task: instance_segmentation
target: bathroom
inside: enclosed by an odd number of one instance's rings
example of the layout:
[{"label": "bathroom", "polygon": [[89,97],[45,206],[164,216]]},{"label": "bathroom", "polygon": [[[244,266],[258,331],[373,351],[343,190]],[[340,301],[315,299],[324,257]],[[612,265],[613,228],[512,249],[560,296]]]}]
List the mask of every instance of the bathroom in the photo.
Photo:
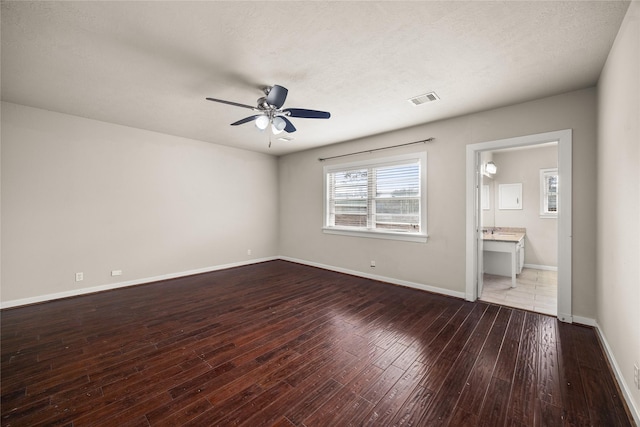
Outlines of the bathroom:
[{"label": "bathroom", "polygon": [[[480,300],[556,316],[557,312],[557,290],[558,226],[557,221],[559,184],[558,179],[558,155],[557,142],[492,151],[482,153],[482,222],[485,247],[483,254],[483,279],[479,287]],[[505,250],[493,248],[504,245]]]}]

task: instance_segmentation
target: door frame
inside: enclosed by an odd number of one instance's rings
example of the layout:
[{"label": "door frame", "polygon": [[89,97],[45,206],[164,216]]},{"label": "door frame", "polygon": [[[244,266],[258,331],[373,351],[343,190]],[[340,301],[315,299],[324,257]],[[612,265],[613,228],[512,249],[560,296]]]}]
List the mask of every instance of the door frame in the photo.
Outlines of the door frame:
[{"label": "door frame", "polygon": [[481,152],[516,147],[521,147],[552,142],[558,142],[558,176],[562,187],[559,193],[558,232],[558,277],[557,316],[562,322],[572,323],[572,179],[572,129],[562,130],[471,144],[466,146],[466,287],[465,298],[469,301],[474,301],[478,298],[477,291],[478,277],[480,273],[478,242],[481,237],[480,211],[482,191],[480,187],[479,176],[481,166],[477,160]]}]

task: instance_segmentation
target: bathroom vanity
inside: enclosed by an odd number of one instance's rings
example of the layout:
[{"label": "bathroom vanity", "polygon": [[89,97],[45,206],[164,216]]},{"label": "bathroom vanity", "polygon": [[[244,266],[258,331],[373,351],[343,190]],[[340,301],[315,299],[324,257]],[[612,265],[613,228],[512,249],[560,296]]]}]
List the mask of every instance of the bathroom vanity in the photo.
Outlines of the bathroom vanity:
[{"label": "bathroom vanity", "polygon": [[504,276],[510,276],[512,280],[511,287],[516,287],[516,277],[522,270],[524,263],[524,247],[526,228],[502,227],[496,227],[483,230],[483,265],[485,273]]}]

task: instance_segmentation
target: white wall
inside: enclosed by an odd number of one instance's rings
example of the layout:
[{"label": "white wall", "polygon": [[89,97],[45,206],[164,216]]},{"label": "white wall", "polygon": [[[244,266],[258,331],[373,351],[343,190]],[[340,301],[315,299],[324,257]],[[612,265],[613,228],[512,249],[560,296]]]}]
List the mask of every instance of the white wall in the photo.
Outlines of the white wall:
[{"label": "white wall", "polygon": [[636,416],[640,415],[640,391],[633,384],[633,363],[640,365],[640,3],[632,1],[600,78],[598,86],[598,216],[597,239],[598,252],[597,261],[597,320],[604,336],[609,345],[635,405]]},{"label": "white wall", "polygon": [[[465,211],[466,144],[572,128],[573,132],[573,205],[575,214],[573,220],[573,314],[589,318],[595,317],[595,273],[596,177],[594,171],[596,160],[596,90],[591,88],[526,103],[428,124],[372,137],[280,157],[280,253],[285,256],[319,264],[431,286],[464,294],[465,288]],[[372,155],[389,155],[425,149],[428,154],[428,242],[424,244],[323,234],[321,230],[323,198],[322,168],[324,164],[318,158],[421,140],[430,137],[437,138],[433,143],[378,152]],[[351,161],[371,158],[371,153],[346,158]],[[370,260],[376,260],[376,268],[368,267]],[[425,108],[438,108],[436,102]]]},{"label": "white wall", "polygon": [[[493,152],[493,160],[498,169],[496,174],[490,184],[492,201],[490,211],[483,211],[483,222],[486,216],[494,215],[492,222],[497,227],[526,227],[525,252],[525,264],[553,267],[557,266],[558,231],[557,226],[557,218],[540,218],[540,169],[551,168],[557,168],[558,154],[557,146],[545,146],[516,150]],[[498,194],[499,184],[521,183],[523,193],[521,210],[498,210]]]},{"label": "white wall", "polygon": [[[1,148],[2,152],[2,303],[89,288],[229,264],[277,255],[278,215],[277,160],[271,156],[2,102]],[[75,282],[75,272],[84,272],[84,282]],[[117,269],[123,270],[123,276],[111,277],[110,271]],[[247,256],[247,249],[252,249],[252,256]]]}]

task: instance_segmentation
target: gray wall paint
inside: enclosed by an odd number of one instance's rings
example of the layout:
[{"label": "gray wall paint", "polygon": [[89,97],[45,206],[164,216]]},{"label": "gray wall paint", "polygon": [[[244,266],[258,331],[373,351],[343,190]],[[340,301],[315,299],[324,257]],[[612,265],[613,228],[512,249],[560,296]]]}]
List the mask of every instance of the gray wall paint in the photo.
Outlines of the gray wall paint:
[{"label": "gray wall paint", "polygon": [[[465,274],[465,148],[466,144],[568,128],[574,131],[574,212],[574,290],[573,305],[576,316],[595,317],[595,173],[595,89],[586,89],[549,98],[434,123],[274,159],[270,156],[4,103],[2,122],[2,301],[18,299],[167,274],[257,258],[281,255],[464,293]],[[380,156],[420,150],[428,151],[428,243],[423,244],[322,234],[322,165],[316,158],[424,139],[430,136],[437,138],[433,143],[376,153]],[[75,271],[85,272],[85,282],[73,282]],[[123,269],[124,276],[112,278],[109,274],[112,269]],[[220,208],[231,203],[236,207],[231,212]],[[369,267],[369,260],[377,260],[375,271]],[[348,160],[368,158],[367,153]],[[246,249],[253,249],[252,257],[246,256]]]},{"label": "gray wall paint", "polygon": [[597,187],[598,191],[597,258],[597,320],[616,360],[634,404],[636,417],[640,417],[640,390],[633,385],[633,364],[640,366],[640,77],[640,2],[632,2],[610,53],[599,82]]},{"label": "gray wall paint", "polygon": [[[2,103],[2,298],[3,302],[176,273],[277,255],[277,159],[271,156],[7,103]],[[84,272],[84,281],[75,283],[75,272]],[[123,276],[111,277],[110,272],[115,269],[123,270]],[[252,257],[247,256],[247,249],[252,249]]]},{"label": "gray wall paint", "polygon": [[[575,215],[573,219],[573,309],[575,315],[593,318],[595,314],[595,250],[596,198],[594,190],[596,181],[594,170],[596,158],[596,90],[591,88],[530,102],[433,123],[336,145],[280,157],[280,255],[340,268],[397,279],[463,293],[465,289],[465,151],[468,144],[564,129],[573,128],[573,203]],[[428,152],[428,225],[429,241],[425,244],[322,234],[322,163],[318,158],[421,140],[429,137],[436,137],[432,143],[349,157],[353,161],[367,158],[423,150]],[[369,267],[370,260],[376,260],[376,268]],[[435,103],[425,108],[438,108]]]}]

